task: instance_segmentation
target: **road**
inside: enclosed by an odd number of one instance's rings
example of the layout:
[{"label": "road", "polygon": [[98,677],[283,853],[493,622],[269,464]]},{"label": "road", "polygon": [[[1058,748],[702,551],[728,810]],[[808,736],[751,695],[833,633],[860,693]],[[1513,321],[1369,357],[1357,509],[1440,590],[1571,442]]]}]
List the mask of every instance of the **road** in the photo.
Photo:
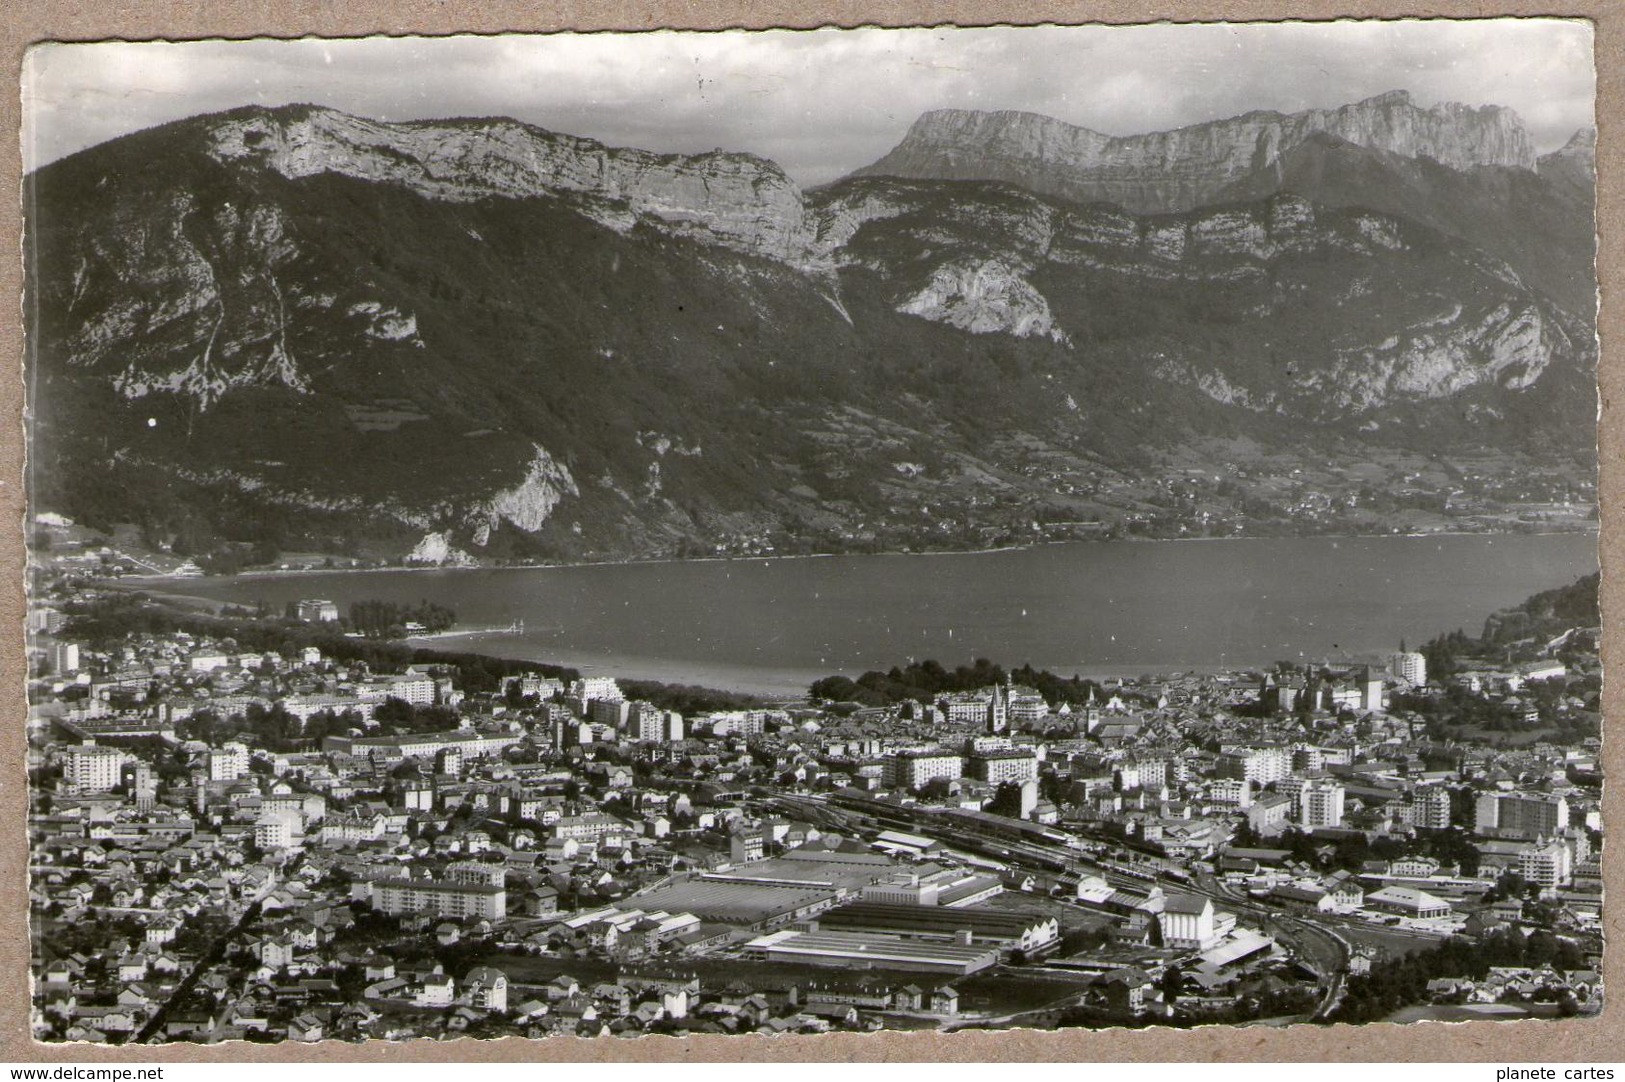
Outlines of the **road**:
[{"label": "road", "polygon": [[245,908],[240,918],[214,942],[176,987],[170,997],[156,1009],[151,1017],[130,1043],[143,1043],[160,1036],[171,1005],[183,1001],[203,974],[223,959],[228,945],[250,924],[260,915],[262,901],[285,880],[304,858],[303,851],[285,864],[275,865],[266,883]]}]

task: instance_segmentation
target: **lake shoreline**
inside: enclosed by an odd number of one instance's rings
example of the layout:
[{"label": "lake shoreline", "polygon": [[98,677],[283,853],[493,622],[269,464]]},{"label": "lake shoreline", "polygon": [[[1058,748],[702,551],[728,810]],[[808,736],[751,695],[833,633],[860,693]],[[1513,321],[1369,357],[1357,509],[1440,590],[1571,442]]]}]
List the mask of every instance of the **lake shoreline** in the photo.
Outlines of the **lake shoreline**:
[{"label": "lake shoreline", "polygon": [[[354,568],[347,577],[317,578],[292,572],[259,577],[120,580],[118,588],[165,596],[182,608],[267,605],[277,614],[293,601],[325,596],[341,608],[368,598],[406,605],[426,599],[456,611],[458,635],[411,641],[416,648],[455,649],[634,678],[776,694],[802,693],[813,680],[935,659],[949,668],[981,657],[1069,676],[1109,677],[1182,672],[1246,672],[1277,661],[1383,664],[1403,639],[1417,644],[1597,570],[1595,534],[1549,534],[1226,539],[1230,544],[1174,545],[1078,542],[959,554],[897,554],[622,563],[612,565],[447,569],[435,575]],[[905,559],[909,556],[961,555],[965,560]]]},{"label": "lake shoreline", "polygon": [[964,557],[1040,550],[1061,547],[1127,544],[1144,545],[1307,540],[1352,541],[1378,539],[1421,540],[1436,538],[1513,538],[1589,536],[1600,539],[1600,526],[1583,529],[1512,531],[1479,531],[1461,530],[1408,533],[1298,534],[1160,538],[1129,535],[1107,539],[1069,539],[971,549],[636,558],[574,562],[438,564],[410,564],[358,567],[319,567],[241,571],[226,575],[130,575],[101,581],[103,585],[200,581],[281,581],[291,578],[356,574],[570,570],[602,568],[800,561],[849,558]]}]

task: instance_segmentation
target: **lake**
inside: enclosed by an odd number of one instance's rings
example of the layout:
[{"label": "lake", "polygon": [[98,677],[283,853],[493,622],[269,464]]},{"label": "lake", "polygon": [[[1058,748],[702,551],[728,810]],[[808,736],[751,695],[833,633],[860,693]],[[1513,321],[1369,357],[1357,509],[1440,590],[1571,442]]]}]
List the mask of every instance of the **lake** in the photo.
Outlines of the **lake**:
[{"label": "lake", "polygon": [[1591,534],[1083,542],[985,553],[648,563],[540,568],[327,572],[150,582],[163,592],[245,604],[328,597],[344,611],[354,600],[433,601],[456,610],[461,628],[505,628],[433,639],[434,646],[572,665],[587,672],[776,693],[803,691],[814,678],[934,658],[951,667],[978,657],[1091,676],[1381,655],[1459,627],[1475,635],[1489,613],[1597,570],[1597,538]]}]

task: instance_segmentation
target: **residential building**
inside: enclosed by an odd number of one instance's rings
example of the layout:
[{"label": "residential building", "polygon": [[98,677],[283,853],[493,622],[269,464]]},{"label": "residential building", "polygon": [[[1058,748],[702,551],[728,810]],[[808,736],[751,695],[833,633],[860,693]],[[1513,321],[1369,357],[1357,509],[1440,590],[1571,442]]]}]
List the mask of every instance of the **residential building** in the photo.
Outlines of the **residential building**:
[{"label": "residential building", "polygon": [[502,971],[489,966],[481,965],[471,970],[463,980],[464,993],[470,1005],[478,1009],[500,1012],[506,1011],[508,1003],[508,979]]},{"label": "residential building", "polygon": [[78,643],[66,642],[57,642],[52,644],[49,655],[52,672],[58,675],[64,675],[76,672],[80,666],[80,649]]},{"label": "residential building", "polygon": [[120,749],[94,745],[74,745],[63,749],[61,755],[63,770],[62,788],[68,794],[81,794],[110,791],[120,784],[123,765],[133,757]]},{"label": "residential building", "polygon": [[1253,802],[1253,784],[1243,778],[1216,778],[1208,783],[1208,797],[1214,804],[1246,810],[1250,808]]},{"label": "residential building", "polygon": [[1295,794],[1296,816],[1299,826],[1306,830],[1341,827],[1343,822],[1345,799],[1345,790],[1342,785],[1328,779],[1308,779],[1301,783]]},{"label": "residential building", "polygon": [[219,748],[210,749],[208,756],[209,780],[213,782],[238,780],[248,775],[250,764],[249,748],[240,742],[229,742]]},{"label": "residential building", "polygon": [[577,680],[572,684],[569,692],[571,696],[590,702],[595,700],[620,701],[624,696],[614,677],[586,677]]},{"label": "residential building", "polygon": [[266,811],[256,822],[254,828],[254,839],[257,846],[264,850],[286,849],[294,846],[296,842],[302,839],[302,821],[297,813],[282,811]]},{"label": "residential building", "polygon": [[892,764],[894,785],[914,790],[921,789],[932,781],[940,779],[959,779],[963,774],[964,761],[959,755],[938,751],[903,753],[894,757]]},{"label": "residential building", "polygon": [[1415,687],[1423,686],[1427,683],[1426,668],[1426,660],[1423,654],[1413,651],[1393,653],[1389,659],[1389,667],[1397,678]]},{"label": "residential building", "polygon": [[1038,763],[1035,755],[1031,751],[1012,750],[1007,752],[991,752],[972,755],[969,761],[970,777],[992,784],[1019,783],[1036,780],[1038,773]]},{"label": "residential building", "polygon": [[302,599],[297,602],[296,609],[297,619],[304,622],[319,623],[337,623],[340,618],[338,607],[333,601],[324,599]]},{"label": "residential building", "polygon": [[496,920],[506,917],[506,887],[486,884],[440,881],[424,878],[400,878],[377,881],[372,884],[372,909],[394,915],[421,913],[456,919],[475,917]]},{"label": "residential building", "polygon": [[436,682],[433,677],[419,673],[409,673],[402,675],[389,675],[369,681],[361,685],[356,695],[363,701],[378,702],[390,698],[398,699],[415,706],[435,704]]},{"label": "residential building", "polygon": [[1544,794],[1515,792],[1491,792],[1480,795],[1476,807],[1476,832],[1486,836],[1511,839],[1534,840],[1559,834],[1568,826],[1568,806],[1565,797]]},{"label": "residential building", "polygon": [[1420,787],[1413,791],[1404,805],[1403,818],[1410,825],[1420,829],[1447,829],[1451,822],[1451,798],[1449,790],[1445,786],[1435,785]]},{"label": "residential building", "polygon": [[595,724],[610,727],[618,732],[626,730],[631,723],[632,711],[632,703],[619,699],[594,699],[588,703],[588,715]]},{"label": "residential building", "polygon": [[1215,764],[1215,774],[1219,777],[1242,779],[1252,782],[1257,788],[1288,778],[1291,772],[1291,753],[1288,748],[1276,746],[1262,746],[1229,750],[1221,754]]},{"label": "residential building", "polygon": [[1518,870],[1523,879],[1540,887],[1543,892],[1550,892],[1572,882],[1572,855],[1568,846],[1560,839],[1553,839],[1526,849],[1519,854]]},{"label": "residential building", "polygon": [[1264,837],[1274,837],[1284,832],[1290,824],[1294,803],[1291,797],[1280,793],[1263,793],[1247,809],[1248,822],[1258,834]]}]

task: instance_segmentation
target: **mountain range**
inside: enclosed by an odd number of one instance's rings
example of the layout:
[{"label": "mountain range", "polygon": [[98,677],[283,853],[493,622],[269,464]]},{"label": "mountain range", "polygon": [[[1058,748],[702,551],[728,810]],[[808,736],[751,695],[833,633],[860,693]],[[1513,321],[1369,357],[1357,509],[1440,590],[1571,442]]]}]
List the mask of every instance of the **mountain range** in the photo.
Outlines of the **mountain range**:
[{"label": "mountain range", "polygon": [[[1569,489],[1595,472],[1594,133],[1539,157],[1516,114],[1497,107],[1419,106],[1400,92],[1327,111],[1252,114],[1171,132],[1112,138],[1031,113],[930,112],[879,162],[825,187],[803,191],[774,163],[742,152],[676,156],[615,147],[501,118],[387,124],[313,106],[237,109],[131,134],[44,167],[25,178],[33,505],[99,524],[138,522],[155,543],[191,553],[246,542],[427,560],[615,558],[808,547],[960,547],[1040,536],[1054,523],[1095,531],[1231,532],[1275,520],[1284,528],[1382,527],[1357,490],[1401,484],[1436,502],[1461,489],[1486,456]],[[1291,486],[1308,464],[1350,482],[1345,514],[1302,519]]]}]

